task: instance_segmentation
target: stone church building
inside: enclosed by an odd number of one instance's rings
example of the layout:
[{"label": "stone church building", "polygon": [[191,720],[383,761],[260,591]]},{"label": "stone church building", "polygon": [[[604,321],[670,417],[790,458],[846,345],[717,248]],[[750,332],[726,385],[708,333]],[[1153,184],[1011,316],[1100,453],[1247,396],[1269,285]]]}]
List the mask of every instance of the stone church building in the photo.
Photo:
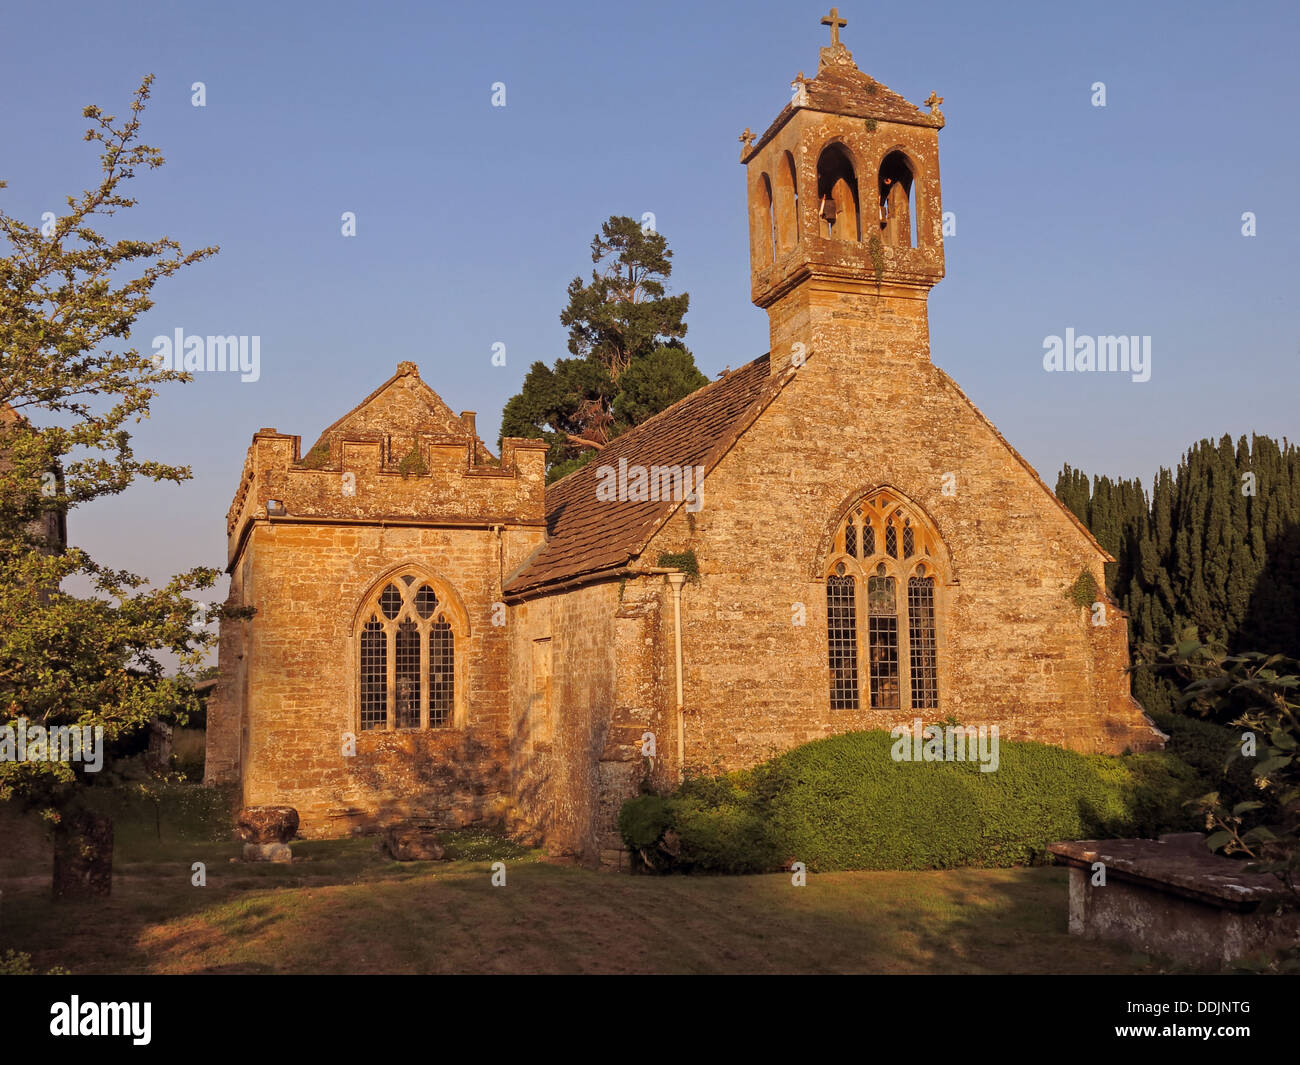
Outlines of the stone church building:
[{"label": "stone church building", "polygon": [[[244,803],[296,806],[305,836],[336,836],[415,816],[450,827],[493,821],[544,839],[549,849],[593,862],[615,856],[617,809],[646,773],[666,788],[684,774],[741,768],[832,733],[951,719],[1092,753],[1157,748],[1163,739],[1130,695],[1125,617],[1107,601],[1104,625],[1070,594],[1085,573],[1101,588],[1107,553],[930,356],[926,299],[944,273],[937,136],[945,121],[932,94],[923,111],[858,70],[832,18],[815,78],[796,78],[792,99],[760,137],[744,132],[753,301],[770,317],[770,350],[606,445],[593,462],[547,487],[543,441],[505,438],[496,457],[476,435],[474,413],[454,414],[408,362],[302,453],[299,437],[264,428],[254,436],[228,517],[230,604],[256,613],[222,625],[219,682],[209,707],[207,779],[240,784]],[[653,733],[655,759],[642,758],[644,734]]]}]

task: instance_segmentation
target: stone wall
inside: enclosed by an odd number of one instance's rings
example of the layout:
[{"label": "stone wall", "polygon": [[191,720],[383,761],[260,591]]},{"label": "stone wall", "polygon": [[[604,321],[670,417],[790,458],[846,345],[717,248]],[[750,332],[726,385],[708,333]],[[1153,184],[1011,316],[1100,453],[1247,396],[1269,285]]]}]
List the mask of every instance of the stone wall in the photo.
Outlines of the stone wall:
[{"label": "stone wall", "polygon": [[[601,843],[598,821],[600,767],[617,701],[619,668],[614,621],[619,599],[618,582],[606,581],[510,608],[512,705],[515,718],[511,751],[512,785],[520,817],[544,832],[549,852],[596,861]],[[552,640],[552,698],[549,740],[530,737],[535,727],[526,721],[533,708],[532,656],[534,640]]]},{"label": "stone wall", "polygon": [[[241,604],[256,608],[244,660],[223,664],[223,681],[234,685],[246,669],[243,721],[247,738],[242,763],[244,804],[285,804],[298,808],[304,835],[336,834],[338,820],[361,826],[379,817],[424,815],[451,824],[482,820],[505,792],[504,749],[507,725],[506,628],[490,623],[499,592],[496,536],[473,530],[355,528],[269,525],[256,529],[245,548],[255,577]],[[407,563],[415,573],[438,578],[455,591],[467,622],[457,640],[457,684],[466,715],[464,729],[361,731],[358,723],[356,610],[366,592],[386,574]],[[227,747],[225,711],[211,744],[217,752]],[[342,755],[343,736],[350,731],[358,738],[355,758]]]},{"label": "stone wall", "polygon": [[[511,608],[512,786],[519,817],[544,834],[549,852],[578,858],[588,864],[619,865],[622,846],[617,830],[617,814],[624,800],[636,794],[646,774],[654,787],[669,787],[675,782],[670,751],[676,748],[671,595],[661,574],[591,584],[562,594],[525,601]],[[551,727],[541,730],[532,649],[537,640],[550,640],[553,648]],[[648,764],[642,755],[644,733],[653,732],[657,756]],[[550,739],[535,739],[543,731]]]},{"label": "stone wall", "polygon": [[[773,351],[802,341],[809,356],[775,400],[706,478],[700,513],[677,512],[646,549],[646,560],[664,551],[694,550],[702,578],[684,591],[688,769],[738,768],[821,736],[855,729],[891,727],[911,719],[910,712],[829,710],[824,564],[831,534],[850,504],[872,487],[892,486],[919,507],[937,528],[952,559],[938,593],[940,704],[938,719],[951,714],[966,725],[998,724],[1004,738],[1035,739],[1093,752],[1157,746],[1160,740],[1128,693],[1126,629],[1122,612],[1110,604],[1105,627],[1091,626],[1089,611],[1069,601],[1067,591],[1085,569],[1102,587],[1104,554],[944,373],[929,363],[925,299],[850,292],[808,284],[772,308]],[[793,625],[795,603],[804,605],[806,625]]]}]

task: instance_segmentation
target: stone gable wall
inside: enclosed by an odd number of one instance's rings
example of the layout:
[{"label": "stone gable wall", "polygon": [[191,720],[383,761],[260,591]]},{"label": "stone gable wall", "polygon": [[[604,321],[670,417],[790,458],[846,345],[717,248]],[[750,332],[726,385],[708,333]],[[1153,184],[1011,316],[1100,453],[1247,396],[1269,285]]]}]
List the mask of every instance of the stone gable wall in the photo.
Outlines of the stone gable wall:
[{"label": "stone gable wall", "polygon": [[[940,370],[929,363],[925,301],[804,288],[773,309],[773,350],[801,339],[810,354],[808,361],[705,481],[701,512],[677,511],[644,553],[647,560],[664,551],[695,550],[702,579],[684,590],[687,770],[738,769],[815,738],[854,729],[889,728],[912,719],[910,711],[830,711],[825,588],[821,568],[831,533],[850,502],[870,488],[891,485],[925,511],[939,530],[953,562],[938,594],[940,709],[926,720],[955,716],[964,725],[997,724],[1006,739],[1035,739],[1092,752],[1154,747],[1160,740],[1128,693],[1126,624],[1119,609],[1109,605],[1107,626],[1092,627],[1087,610],[1068,601],[1066,592],[1085,568],[1102,587],[1103,555]],[[806,608],[806,626],[791,624],[796,602]],[[953,474],[953,495],[943,494],[947,474]]]}]

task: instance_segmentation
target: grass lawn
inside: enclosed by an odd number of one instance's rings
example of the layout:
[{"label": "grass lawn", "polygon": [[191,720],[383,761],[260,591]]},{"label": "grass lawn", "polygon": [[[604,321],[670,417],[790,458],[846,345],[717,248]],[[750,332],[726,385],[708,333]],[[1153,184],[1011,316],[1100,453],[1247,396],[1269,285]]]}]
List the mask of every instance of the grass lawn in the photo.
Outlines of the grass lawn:
[{"label": "grass lawn", "polygon": [[[40,970],[59,964],[75,973],[776,973],[857,972],[900,973],[1157,973],[1173,967],[1119,948],[1066,935],[1066,870],[1054,868],[810,874],[806,888],[794,888],[787,874],[735,877],[656,877],[603,873],[545,861],[539,854],[516,849],[506,855],[507,885],[492,887],[490,864],[498,843],[480,840],[468,861],[397,864],[378,852],[372,839],[296,842],[292,865],[238,863],[239,843],[203,841],[192,827],[164,820],[160,838],[152,816],[119,819],[113,894],[107,901],[55,903],[49,896],[49,849],[32,823],[0,815],[0,949],[27,951]],[[192,863],[206,863],[207,887],[191,886]]]}]

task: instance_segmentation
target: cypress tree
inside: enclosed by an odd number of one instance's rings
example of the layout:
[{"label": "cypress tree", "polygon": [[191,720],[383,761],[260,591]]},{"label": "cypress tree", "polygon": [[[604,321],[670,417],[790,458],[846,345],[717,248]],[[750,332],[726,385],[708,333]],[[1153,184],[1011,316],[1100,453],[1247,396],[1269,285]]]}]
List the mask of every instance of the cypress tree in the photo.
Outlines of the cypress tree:
[{"label": "cypress tree", "polygon": [[[1203,439],[1186,451],[1174,469],[1158,469],[1148,498],[1139,481],[1097,476],[1090,480],[1084,472],[1066,464],[1056,484],[1059,497],[1117,561],[1108,567],[1107,586],[1129,616],[1130,645],[1136,662],[1152,648],[1174,643],[1192,626],[1201,639],[1221,643],[1231,652],[1250,650],[1300,654],[1300,448],[1255,434],[1238,438]],[[1144,670],[1134,675],[1134,694],[1150,709],[1170,709],[1175,691],[1171,683]]]}]

